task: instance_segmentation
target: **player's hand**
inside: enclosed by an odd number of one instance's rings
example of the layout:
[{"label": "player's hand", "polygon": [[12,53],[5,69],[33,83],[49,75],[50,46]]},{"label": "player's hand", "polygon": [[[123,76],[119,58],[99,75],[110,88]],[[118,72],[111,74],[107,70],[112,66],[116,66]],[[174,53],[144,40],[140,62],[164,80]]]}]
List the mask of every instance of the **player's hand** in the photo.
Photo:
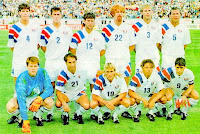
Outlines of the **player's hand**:
[{"label": "player's hand", "polygon": [[112,102],[108,101],[107,105],[106,103],[106,108],[107,106],[110,110],[114,110],[115,108],[114,104]]},{"label": "player's hand", "polygon": [[183,96],[181,96],[182,103],[186,103],[187,102],[187,98],[184,94]]},{"label": "player's hand", "polygon": [[149,109],[153,109],[155,105],[155,102],[151,101],[150,103],[149,101]]},{"label": "player's hand", "polygon": [[35,112],[39,109],[43,99],[39,96],[34,100],[29,108],[29,110],[32,110],[30,111]]},{"label": "player's hand", "polygon": [[145,99],[143,100],[142,100],[145,108],[147,108],[149,104],[147,100]]},{"label": "player's hand", "polygon": [[25,120],[23,121],[22,132],[25,133],[31,133],[30,125],[30,121],[29,120]]},{"label": "player's hand", "polygon": [[62,103],[64,112],[70,112],[71,109],[70,109],[69,105],[65,102],[66,103]]}]

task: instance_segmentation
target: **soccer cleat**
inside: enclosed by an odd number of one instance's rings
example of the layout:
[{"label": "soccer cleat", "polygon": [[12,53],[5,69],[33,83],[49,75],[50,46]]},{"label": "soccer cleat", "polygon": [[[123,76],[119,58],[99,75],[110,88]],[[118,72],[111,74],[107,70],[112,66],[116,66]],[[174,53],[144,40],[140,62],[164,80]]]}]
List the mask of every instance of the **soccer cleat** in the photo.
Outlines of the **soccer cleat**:
[{"label": "soccer cleat", "polygon": [[133,121],[135,122],[139,122],[139,116],[140,118],[139,114],[137,115],[133,115]]},{"label": "soccer cleat", "polygon": [[158,117],[163,117],[163,116],[159,111],[153,114],[156,115]]},{"label": "soccer cleat", "polygon": [[139,109],[138,114],[139,118],[141,115],[141,111]]},{"label": "soccer cleat", "polygon": [[78,118],[77,113],[74,113],[74,115],[72,119],[73,120],[78,120]]},{"label": "soccer cleat", "polygon": [[166,116],[166,120],[172,120],[172,115],[174,114],[171,113],[167,115]]},{"label": "soccer cleat", "polygon": [[97,116],[93,114],[91,114],[90,117],[92,120],[98,120],[98,116]]},{"label": "soccer cleat", "polygon": [[83,115],[79,115],[77,120],[78,120],[79,125],[80,124],[84,124],[84,122],[82,116]]},{"label": "soccer cleat", "polygon": [[18,117],[16,116],[12,116],[11,118],[7,120],[8,125],[9,124],[12,124],[18,122]]},{"label": "soccer cleat", "polygon": [[181,120],[186,120],[186,119],[188,115],[185,113],[181,112]]},{"label": "soccer cleat", "polygon": [[33,120],[36,120],[36,116],[33,116]]},{"label": "soccer cleat", "polygon": [[30,125],[30,121],[26,120],[23,124],[22,128],[22,132],[25,133],[31,133]]},{"label": "soccer cleat", "polygon": [[119,121],[118,117],[112,117],[113,123],[114,123],[118,124],[119,122]]},{"label": "soccer cleat", "polygon": [[132,116],[127,112],[129,111],[126,111],[122,113],[121,116],[127,118],[132,119]]},{"label": "soccer cleat", "polygon": [[69,116],[65,115],[61,115],[61,119],[63,120],[63,125],[68,125],[69,123]]},{"label": "soccer cleat", "polygon": [[163,108],[162,109],[163,116],[166,116],[167,111],[165,107]]},{"label": "soccer cleat", "polygon": [[48,114],[47,117],[46,122],[49,122],[53,121],[53,115],[52,114]]},{"label": "soccer cleat", "polygon": [[111,116],[110,112],[105,112],[103,115],[103,120],[108,120]]},{"label": "soccer cleat", "polygon": [[23,120],[21,119],[19,120],[18,121],[18,127],[17,125],[18,128],[22,128],[23,124]]},{"label": "soccer cleat", "polygon": [[36,118],[36,125],[39,126],[43,126],[43,122],[42,118]]},{"label": "soccer cleat", "polygon": [[174,113],[178,115],[181,115],[182,112],[181,112],[180,108],[176,108],[178,109],[174,110]]},{"label": "soccer cleat", "polygon": [[155,121],[155,119],[153,115],[148,113],[146,115],[149,119],[151,121]]},{"label": "soccer cleat", "polygon": [[97,123],[100,124],[104,124],[104,119],[103,121],[102,117],[98,117],[100,118],[96,117],[98,118]]}]

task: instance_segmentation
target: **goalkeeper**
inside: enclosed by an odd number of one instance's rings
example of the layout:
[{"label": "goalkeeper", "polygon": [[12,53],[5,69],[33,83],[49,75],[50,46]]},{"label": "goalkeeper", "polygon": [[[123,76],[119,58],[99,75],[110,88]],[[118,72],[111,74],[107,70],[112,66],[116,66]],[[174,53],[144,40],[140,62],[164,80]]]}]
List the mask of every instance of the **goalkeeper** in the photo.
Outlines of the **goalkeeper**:
[{"label": "goalkeeper", "polygon": [[27,133],[31,132],[30,127],[30,122],[29,122],[27,113],[28,109],[33,112],[36,112],[36,121],[37,126],[43,126],[42,117],[42,113],[47,112],[53,107],[54,102],[51,96],[53,93],[53,88],[51,84],[51,81],[47,73],[44,69],[40,68],[39,67],[39,59],[36,57],[29,57],[26,62],[28,70],[22,73],[21,73],[16,82],[16,86],[17,98],[19,106],[21,117],[23,121],[22,131],[26,133]]}]

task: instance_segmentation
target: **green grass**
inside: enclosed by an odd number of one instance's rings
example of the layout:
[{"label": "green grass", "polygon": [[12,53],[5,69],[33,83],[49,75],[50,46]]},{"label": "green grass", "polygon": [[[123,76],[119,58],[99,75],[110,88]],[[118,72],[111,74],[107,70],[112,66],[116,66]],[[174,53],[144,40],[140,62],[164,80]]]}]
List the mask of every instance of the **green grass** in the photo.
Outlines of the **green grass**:
[{"label": "green grass", "polygon": [[[107,133],[105,134],[122,133],[124,134],[129,133],[165,133],[169,134],[174,133],[172,134],[181,133],[199,133],[200,123],[200,105],[198,102],[198,105],[194,107],[189,111],[189,115],[186,121],[182,121],[178,115],[174,115],[172,121],[168,121],[164,118],[156,118],[156,122],[151,122],[145,117],[145,113],[147,110],[143,110],[139,123],[135,123],[131,120],[120,117],[120,124],[113,124],[111,120],[105,121],[105,125],[98,125],[96,122],[89,119],[89,111],[84,114],[85,125],[80,125],[75,121],[70,120],[70,124],[66,126],[62,125],[60,117],[60,113],[54,109],[55,113],[54,117],[54,121],[50,123],[45,122],[43,127],[37,127],[34,120],[32,120],[32,114],[33,113],[29,112],[29,118],[31,122],[31,127],[32,133],[43,134],[43,133],[47,134],[54,133],[58,134],[63,133],[75,133],[100,134]],[[7,46],[7,37],[8,31],[0,31],[0,92],[0,133],[5,134],[21,133],[21,129],[17,128],[17,124],[10,125],[6,123],[7,119],[11,116],[6,112],[6,104],[13,96],[14,86],[13,79],[10,75],[11,69],[12,54],[11,50]],[[200,39],[199,41],[200,30],[190,30],[192,39],[192,43],[186,47],[186,55],[187,67],[192,70],[195,76],[195,88],[199,93],[200,89],[200,69],[199,71],[200,64]],[[40,51],[40,61],[41,67],[44,67],[44,54]],[[132,68],[134,72],[134,53],[131,53],[132,64]],[[104,58],[103,56],[102,63],[104,63]],[[72,113],[74,110],[72,107]],[[69,115],[72,117],[72,114]]]}]

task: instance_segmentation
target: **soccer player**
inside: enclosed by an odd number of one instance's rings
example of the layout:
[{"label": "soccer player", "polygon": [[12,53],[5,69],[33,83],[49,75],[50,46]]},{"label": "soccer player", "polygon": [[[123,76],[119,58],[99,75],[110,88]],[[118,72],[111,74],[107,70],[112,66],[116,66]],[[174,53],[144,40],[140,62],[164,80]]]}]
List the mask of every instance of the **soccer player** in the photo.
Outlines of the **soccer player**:
[{"label": "soccer player", "polygon": [[180,23],[181,14],[181,10],[180,9],[176,7],[172,7],[170,12],[169,15],[170,21],[163,24],[162,26],[162,30],[163,40],[160,47],[162,54],[162,68],[164,68],[173,67],[174,65],[175,60],[179,57],[183,57],[184,58],[185,53],[184,49],[186,48],[187,44],[191,44],[190,33],[189,31],[185,25]]},{"label": "soccer player", "polygon": [[[142,61],[141,65],[142,71],[139,73],[137,73],[133,76],[128,89],[129,89],[129,92],[128,93],[131,98],[130,97],[131,103],[131,105],[130,110],[134,113],[133,118],[134,122],[139,122],[139,110],[141,110],[137,108],[138,106],[142,102],[144,105],[144,107],[149,109],[148,113],[146,115],[149,119],[151,121],[155,121],[154,115],[156,108],[155,109],[155,104],[156,102],[165,103],[166,101],[164,97],[164,86],[160,77],[157,73],[156,71],[153,71],[155,66],[153,61],[150,59],[146,59]],[[133,106],[134,102],[136,102],[135,105],[134,104]]]},{"label": "soccer player", "polygon": [[30,127],[30,120],[29,122],[27,113],[28,109],[32,111],[32,112],[36,112],[36,116],[37,126],[43,126],[42,115],[42,113],[47,112],[52,108],[54,103],[52,98],[50,97],[53,93],[53,87],[52,87],[50,79],[45,69],[39,68],[39,60],[37,57],[31,56],[33,57],[28,57],[26,62],[28,70],[21,73],[17,79],[16,84],[16,89],[18,105],[17,103],[13,104],[13,107],[7,107],[8,112],[11,113],[15,113],[16,116],[19,112],[20,112],[23,122],[22,131],[26,133],[31,132]]},{"label": "soccer player", "polygon": [[125,81],[121,74],[117,73],[116,70],[115,66],[111,63],[106,63],[104,69],[104,73],[98,77],[95,83],[94,87],[92,91],[92,96],[93,100],[90,102],[90,106],[93,110],[98,116],[97,122],[100,124],[104,124],[104,120],[103,120],[101,111],[99,106],[105,106],[109,109],[113,111],[114,111],[113,114],[112,118],[114,123],[119,123],[118,115],[126,110],[130,105],[130,101],[127,97],[126,99],[127,91],[127,86]]},{"label": "soccer player", "polygon": [[[53,20],[53,22],[51,25],[47,26],[42,30],[41,35],[41,48],[45,53],[45,68],[47,71],[50,77],[53,86],[55,89],[55,82],[60,72],[65,68],[66,68],[66,65],[63,59],[64,55],[68,53],[69,47],[71,43],[72,31],[70,28],[63,24],[61,24],[62,13],[61,12],[61,8],[57,7],[52,7],[50,11],[51,12],[51,16]],[[52,110],[47,116],[47,121],[49,122],[53,120],[53,108]]]},{"label": "soccer player", "polygon": [[[8,42],[7,46],[11,49],[13,53],[12,66],[11,76],[13,76],[14,80],[14,85],[16,82],[16,80],[19,75],[26,70],[27,70],[26,61],[27,58],[31,56],[35,56],[38,57],[38,48],[40,32],[41,32],[40,29],[39,24],[38,26],[29,20],[30,12],[30,6],[27,4],[23,3],[18,6],[18,12],[20,16],[20,21],[15,24],[9,29]],[[17,104],[17,98],[16,93],[15,91],[14,96],[7,104],[7,107],[12,107]],[[11,124],[16,122],[17,121],[16,116],[13,116],[8,120],[8,124]]]},{"label": "soccer player", "polygon": [[56,94],[58,99],[56,101],[56,106],[61,113],[61,117],[63,121],[63,125],[65,125],[69,124],[69,114],[70,110],[69,103],[72,101],[76,101],[80,106],[77,113],[78,123],[80,124],[84,124],[84,122],[82,118],[82,114],[87,110],[90,108],[89,101],[85,92],[86,88],[84,85],[86,80],[85,81],[84,75],[81,74],[77,69],[77,64],[76,66],[77,61],[77,57],[71,53],[65,55],[64,60],[66,63],[67,67],[63,70],[61,71],[59,76],[58,77],[56,85]]},{"label": "soccer player", "polygon": [[127,86],[129,82],[129,77],[131,74],[130,55],[130,51],[132,51],[132,48],[135,43],[134,41],[134,37],[131,35],[134,35],[134,30],[127,24],[123,22],[123,19],[125,11],[125,7],[124,7],[120,5],[113,5],[110,11],[111,16],[115,19],[114,20],[113,22],[102,29],[102,34],[104,37],[107,45],[105,57],[106,57],[106,63],[112,63],[116,67],[116,71],[122,74],[125,79]]},{"label": "soccer player", "polygon": [[[89,12],[84,14],[83,19],[84,26],[83,30],[79,31],[75,33],[74,34],[72,38],[72,43],[70,47],[70,51],[75,54],[77,55],[77,69],[84,75],[85,75],[90,84],[90,89],[92,90],[93,88],[96,76],[98,70],[100,70],[100,57],[104,55],[105,53],[105,41],[102,35],[97,31],[93,30],[93,29],[95,25],[95,14]],[[93,116],[95,116],[91,111],[91,118],[94,119],[95,117]],[[74,115],[74,119],[76,119],[76,112]]]},{"label": "soccer player", "polygon": [[153,60],[154,64],[155,64],[155,68],[159,71],[159,62],[160,58],[159,51],[157,47],[161,41],[162,39],[161,28],[158,23],[152,20],[153,11],[152,10],[152,6],[147,4],[144,4],[141,8],[140,13],[141,11],[142,19],[133,24],[132,27],[135,31],[135,40],[136,42],[133,48],[136,52],[135,62],[136,64],[136,73],[140,72],[141,70],[140,66],[141,62],[145,59],[149,59]]},{"label": "soccer player", "polygon": [[199,95],[195,89],[194,88],[194,76],[191,70],[187,69],[186,66],[186,62],[184,58],[180,57],[181,58],[177,58],[175,62],[175,67],[170,67],[161,71],[159,73],[163,81],[167,83],[165,83],[166,88],[165,95],[167,98],[166,108],[168,113],[166,117],[167,120],[172,120],[172,116],[174,111],[174,107],[172,107],[173,103],[173,101],[171,100],[175,99],[176,104],[176,108],[181,108],[181,119],[184,120],[186,119],[188,110],[192,107],[196,105],[199,100]]}]

